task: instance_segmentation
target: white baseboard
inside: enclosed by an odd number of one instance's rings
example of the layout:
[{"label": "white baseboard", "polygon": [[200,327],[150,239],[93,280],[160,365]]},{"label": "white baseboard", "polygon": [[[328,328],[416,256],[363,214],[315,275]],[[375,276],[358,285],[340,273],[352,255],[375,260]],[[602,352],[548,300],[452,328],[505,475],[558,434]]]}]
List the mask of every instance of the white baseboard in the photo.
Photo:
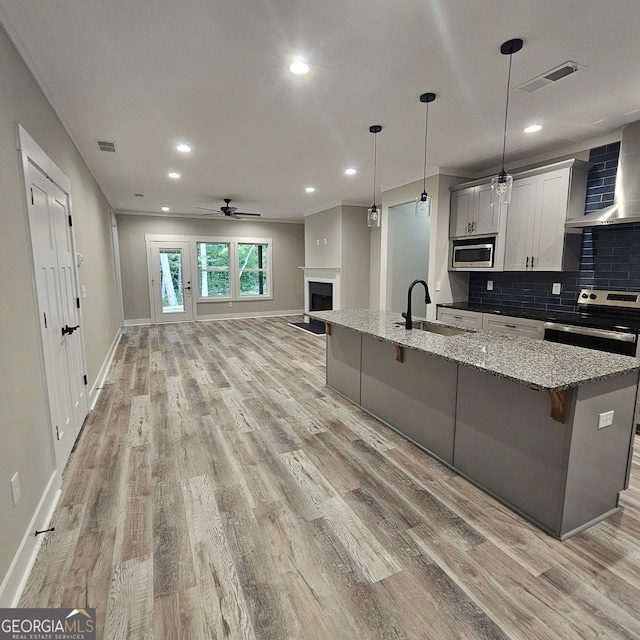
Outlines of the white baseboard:
[{"label": "white baseboard", "polygon": [[139,319],[125,319],[124,321],[124,325],[126,326],[130,326],[143,325],[152,324],[153,322],[151,318],[143,318]]},{"label": "white baseboard", "polygon": [[[277,317],[293,315],[302,315],[304,309],[297,309],[293,310],[283,310],[267,312],[247,312],[207,315],[196,316],[195,321],[204,321],[228,319],[258,318],[261,317]],[[131,326],[153,324],[152,318],[143,318],[141,319],[130,319],[124,321],[125,326]]]},{"label": "white baseboard", "polygon": [[26,531],[0,587],[0,607],[5,608],[17,606],[45,535],[35,536],[35,531],[47,529],[52,517],[61,493],[61,475],[56,469],[52,474]]},{"label": "white baseboard", "polygon": [[269,312],[254,312],[234,313],[209,315],[205,316],[203,315],[197,317],[197,321],[205,321],[229,319],[242,319],[249,318],[272,317],[279,317],[295,315],[302,315],[303,311],[301,308],[296,310],[284,310]]},{"label": "white baseboard", "polygon": [[110,347],[109,351],[102,365],[91,391],[89,399],[89,411],[91,412],[94,408],[107,375],[122,333],[121,329],[119,328]]}]

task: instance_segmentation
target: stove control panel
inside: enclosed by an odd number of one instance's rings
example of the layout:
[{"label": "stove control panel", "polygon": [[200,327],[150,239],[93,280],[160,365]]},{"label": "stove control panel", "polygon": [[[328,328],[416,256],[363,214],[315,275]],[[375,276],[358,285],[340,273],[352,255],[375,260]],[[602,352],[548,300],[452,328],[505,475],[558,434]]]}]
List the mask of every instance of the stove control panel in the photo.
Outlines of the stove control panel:
[{"label": "stove control panel", "polygon": [[583,306],[589,305],[635,309],[640,309],[640,292],[600,290],[584,289],[579,294],[577,304]]}]

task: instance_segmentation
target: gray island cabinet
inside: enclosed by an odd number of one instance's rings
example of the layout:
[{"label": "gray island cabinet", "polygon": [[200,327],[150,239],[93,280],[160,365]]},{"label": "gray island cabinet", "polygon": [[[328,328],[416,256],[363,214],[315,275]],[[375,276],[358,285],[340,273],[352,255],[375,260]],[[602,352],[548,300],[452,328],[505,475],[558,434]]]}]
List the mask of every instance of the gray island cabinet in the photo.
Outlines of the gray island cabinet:
[{"label": "gray island cabinet", "polygon": [[[454,336],[417,329],[406,331],[399,315],[375,310],[360,310],[315,312],[310,315],[327,323],[326,384],[376,417],[550,534],[564,540],[619,510],[619,493],[628,486],[634,433],[633,417],[640,364],[638,359],[489,331],[466,331]],[[437,330],[445,324],[432,322],[431,328]]]}]

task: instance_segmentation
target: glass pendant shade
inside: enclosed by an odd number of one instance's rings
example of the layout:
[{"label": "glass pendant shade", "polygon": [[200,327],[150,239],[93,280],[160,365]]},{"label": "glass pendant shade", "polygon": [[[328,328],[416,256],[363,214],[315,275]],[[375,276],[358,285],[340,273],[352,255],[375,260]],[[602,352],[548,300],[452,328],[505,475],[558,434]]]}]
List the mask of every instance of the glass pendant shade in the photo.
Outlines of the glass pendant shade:
[{"label": "glass pendant shade", "polygon": [[423,191],[420,197],[416,200],[415,215],[415,219],[426,219],[431,216],[431,212],[432,198],[428,195],[426,191]]},{"label": "glass pendant shade", "polygon": [[367,210],[367,227],[380,227],[381,221],[381,215],[380,217],[381,211],[375,204]]},{"label": "glass pendant shade", "polygon": [[502,169],[497,176],[493,176],[491,183],[491,206],[510,205],[513,180],[512,176]]}]

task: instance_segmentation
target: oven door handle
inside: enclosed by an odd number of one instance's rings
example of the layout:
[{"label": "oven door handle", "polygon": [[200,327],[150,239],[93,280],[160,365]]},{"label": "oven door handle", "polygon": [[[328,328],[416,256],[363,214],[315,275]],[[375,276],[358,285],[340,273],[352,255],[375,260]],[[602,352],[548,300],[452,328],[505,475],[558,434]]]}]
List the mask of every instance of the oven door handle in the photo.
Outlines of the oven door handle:
[{"label": "oven door handle", "polygon": [[556,331],[560,331],[587,336],[598,337],[625,342],[636,343],[636,333],[619,332],[608,330],[572,325],[568,325],[551,322],[544,322],[545,331],[548,329]]}]

